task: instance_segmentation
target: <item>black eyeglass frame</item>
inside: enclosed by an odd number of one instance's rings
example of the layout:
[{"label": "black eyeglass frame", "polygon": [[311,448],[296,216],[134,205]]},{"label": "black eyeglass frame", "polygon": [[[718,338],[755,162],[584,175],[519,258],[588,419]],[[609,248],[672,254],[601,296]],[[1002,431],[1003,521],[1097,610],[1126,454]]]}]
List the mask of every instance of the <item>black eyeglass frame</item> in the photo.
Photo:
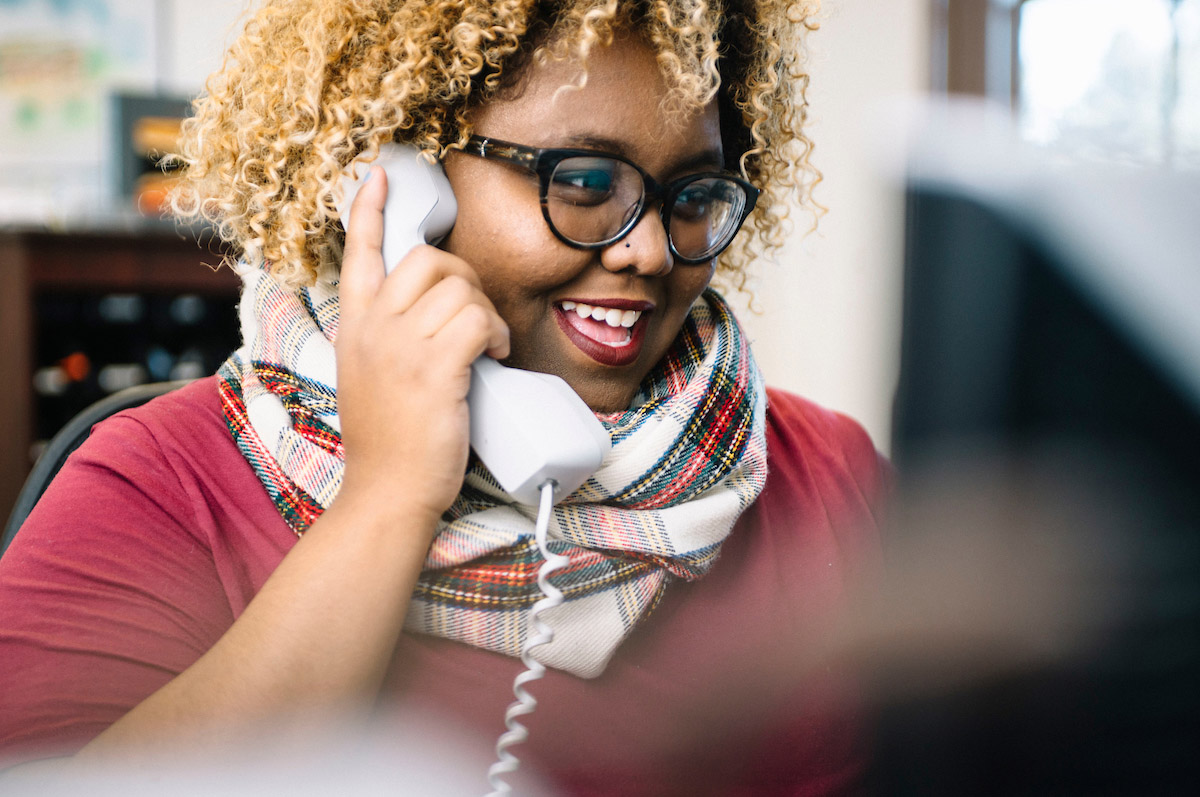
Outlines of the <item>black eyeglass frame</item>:
[{"label": "black eyeglass frame", "polygon": [[[509,162],[535,174],[539,178],[540,202],[543,216],[552,233],[565,244],[574,248],[588,250],[604,248],[620,241],[635,228],[655,201],[659,203],[659,213],[672,255],[680,263],[690,265],[708,263],[717,257],[729,246],[756,205],[760,190],[739,176],[723,171],[694,173],[662,185],[637,164],[626,158],[606,151],[568,148],[536,148],[478,135],[471,135],[462,151],[478,157]],[[550,181],[555,169],[562,161],[574,157],[603,157],[623,162],[633,168],[644,180],[639,210],[611,237],[603,241],[588,243],[570,239],[558,230],[551,218],[549,204]],[[712,253],[700,258],[690,258],[678,253],[670,233],[670,210],[679,194],[692,183],[706,178],[720,178],[736,183],[745,192],[746,200],[737,223],[733,225],[726,241]]]}]

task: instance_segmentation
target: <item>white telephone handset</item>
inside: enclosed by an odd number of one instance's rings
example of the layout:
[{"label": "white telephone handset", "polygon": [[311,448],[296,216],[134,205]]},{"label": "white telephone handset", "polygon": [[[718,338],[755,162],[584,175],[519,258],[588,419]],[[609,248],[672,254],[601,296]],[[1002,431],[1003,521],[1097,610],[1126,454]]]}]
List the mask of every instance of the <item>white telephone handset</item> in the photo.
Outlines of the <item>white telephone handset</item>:
[{"label": "white telephone handset", "polygon": [[[552,479],[556,499],[575,491],[598,467],[611,446],[608,432],[566,382],[556,376],[505,367],[485,355],[473,363],[469,396],[471,445],[504,489],[520,503],[537,506],[541,485]],[[407,252],[420,243],[436,244],[450,231],[456,219],[457,203],[441,165],[427,161],[416,148],[385,143],[375,164],[387,171],[389,189],[385,206],[382,255],[389,274]],[[366,175],[362,179],[344,178],[344,196],[340,210],[343,226],[348,226],[350,206]]]},{"label": "white telephone handset", "polygon": [[[497,760],[487,772],[496,796],[512,792],[503,777],[516,771],[520,761],[508,749],[528,739],[528,732],[518,719],[536,709],[537,701],[524,686],[544,675],[545,667],[531,656],[532,649],[553,642],[553,631],[541,618],[542,613],[563,603],[563,594],[549,581],[550,575],[567,564],[568,558],[550,551],[548,527],[553,502],[575,491],[599,466],[612,445],[608,432],[574,391],[560,377],[505,367],[485,355],[473,362],[469,396],[470,444],[506,492],[523,504],[539,506],[534,538],[544,559],[537,580],[544,597],[530,609],[530,627],[522,648],[522,660],[528,669],[517,676],[513,687],[516,698],[505,713],[506,731],[496,743]],[[441,166],[427,161],[414,147],[385,144],[376,162],[388,175],[388,197],[385,204],[382,255],[389,273],[416,244],[439,242],[454,226],[458,206]],[[344,195],[340,211],[343,226],[348,226],[350,206],[363,181],[344,177]]]}]

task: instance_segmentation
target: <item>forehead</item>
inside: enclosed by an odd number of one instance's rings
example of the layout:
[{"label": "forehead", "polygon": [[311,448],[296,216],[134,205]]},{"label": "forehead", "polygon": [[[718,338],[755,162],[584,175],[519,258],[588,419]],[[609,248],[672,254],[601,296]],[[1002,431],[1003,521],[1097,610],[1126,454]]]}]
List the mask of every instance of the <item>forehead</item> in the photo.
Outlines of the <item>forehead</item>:
[{"label": "forehead", "polygon": [[684,115],[663,107],[668,89],[651,48],[639,40],[623,36],[607,47],[598,47],[589,55],[585,70],[577,61],[548,60],[544,63],[530,62],[514,91],[477,109],[472,117],[478,133],[537,147],[578,146],[602,142],[653,171],[705,152],[721,153],[720,125],[715,103],[709,103],[701,112]]}]

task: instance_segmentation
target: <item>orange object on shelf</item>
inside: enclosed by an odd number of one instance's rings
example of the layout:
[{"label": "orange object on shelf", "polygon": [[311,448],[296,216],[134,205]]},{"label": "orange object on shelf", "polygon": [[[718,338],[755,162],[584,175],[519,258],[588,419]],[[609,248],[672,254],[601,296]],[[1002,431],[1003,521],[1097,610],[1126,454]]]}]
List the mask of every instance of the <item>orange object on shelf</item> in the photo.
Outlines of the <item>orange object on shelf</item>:
[{"label": "orange object on shelf", "polygon": [[135,121],[131,133],[132,143],[136,151],[147,157],[157,157],[177,151],[182,118],[168,117],[146,116]]},{"label": "orange object on shelf", "polygon": [[60,360],[58,364],[69,381],[74,382],[78,382],[82,381],[87,377],[91,370],[91,363],[87,355],[82,352],[73,352]]},{"label": "orange object on shelf", "polygon": [[140,177],[135,184],[134,195],[135,204],[139,212],[147,216],[156,216],[163,215],[168,209],[167,196],[176,179],[174,175],[169,174],[149,173]]}]

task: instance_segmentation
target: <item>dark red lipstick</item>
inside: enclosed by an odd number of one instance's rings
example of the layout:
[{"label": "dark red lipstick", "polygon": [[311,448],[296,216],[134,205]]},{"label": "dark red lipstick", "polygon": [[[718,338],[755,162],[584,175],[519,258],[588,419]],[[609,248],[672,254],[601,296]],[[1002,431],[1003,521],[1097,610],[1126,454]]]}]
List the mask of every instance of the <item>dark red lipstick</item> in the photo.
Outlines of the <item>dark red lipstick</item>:
[{"label": "dark red lipstick", "polygon": [[[568,313],[575,314],[575,310],[564,310],[560,301],[555,308],[555,320],[569,340],[578,348],[595,361],[611,367],[628,366],[637,360],[641,352],[646,326],[654,305],[648,302],[623,299],[579,301],[575,304],[586,304],[610,309],[638,311],[643,315],[628,329],[629,339],[621,345],[611,345],[590,336],[577,327],[578,321],[568,317]],[[588,324],[602,324],[606,322],[588,320]]]}]

